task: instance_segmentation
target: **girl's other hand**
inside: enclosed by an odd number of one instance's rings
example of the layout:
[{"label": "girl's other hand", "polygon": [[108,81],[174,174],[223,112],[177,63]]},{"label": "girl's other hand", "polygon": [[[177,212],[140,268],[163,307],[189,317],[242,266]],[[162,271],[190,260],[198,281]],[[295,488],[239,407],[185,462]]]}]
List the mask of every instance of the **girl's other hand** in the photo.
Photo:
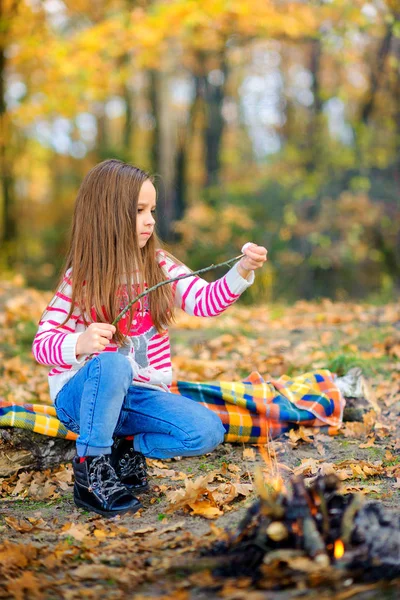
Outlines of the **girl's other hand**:
[{"label": "girl's other hand", "polygon": [[[267,259],[267,250],[265,247],[259,246],[253,243],[248,243],[243,246],[242,251],[245,255],[238,263],[238,269],[240,274],[246,278],[250,271],[252,271],[263,266]],[[244,274],[241,272],[244,271]]]},{"label": "girl's other hand", "polygon": [[97,352],[102,352],[108,345],[113,336],[116,331],[116,327],[114,325],[106,323],[91,323],[82,335],[79,336],[77,342],[75,351],[77,356],[81,354],[91,354]]}]

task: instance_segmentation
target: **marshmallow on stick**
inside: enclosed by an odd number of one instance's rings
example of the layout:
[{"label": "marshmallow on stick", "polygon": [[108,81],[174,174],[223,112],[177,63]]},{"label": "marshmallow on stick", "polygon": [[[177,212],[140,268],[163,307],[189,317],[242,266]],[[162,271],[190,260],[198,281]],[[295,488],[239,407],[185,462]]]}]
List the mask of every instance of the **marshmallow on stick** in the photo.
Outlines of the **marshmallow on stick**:
[{"label": "marshmallow on stick", "polygon": [[243,253],[245,253],[246,248],[251,245],[253,244],[250,242],[248,242],[246,243],[242,246],[241,251]]}]

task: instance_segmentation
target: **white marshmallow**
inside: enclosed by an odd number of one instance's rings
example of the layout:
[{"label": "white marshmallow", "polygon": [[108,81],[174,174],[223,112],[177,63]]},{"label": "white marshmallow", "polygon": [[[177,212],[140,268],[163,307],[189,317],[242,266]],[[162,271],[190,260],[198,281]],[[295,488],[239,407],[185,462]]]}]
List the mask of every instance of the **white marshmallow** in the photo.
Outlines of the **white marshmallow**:
[{"label": "white marshmallow", "polygon": [[244,253],[247,247],[253,244],[250,242],[248,242],[244,244],[241,250],[241,253]]}]

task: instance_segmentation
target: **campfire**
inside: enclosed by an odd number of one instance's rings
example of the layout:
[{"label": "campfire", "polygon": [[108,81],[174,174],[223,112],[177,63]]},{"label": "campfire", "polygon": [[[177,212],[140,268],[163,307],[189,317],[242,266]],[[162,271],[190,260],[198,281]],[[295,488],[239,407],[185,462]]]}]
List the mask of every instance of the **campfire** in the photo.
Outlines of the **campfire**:
[{"label": "campfire", "polygon": [[301,579],[309,587],[340,580],[372,582],[382,579],[394,579],[400,576],[400,515],[392,513],[378,502],[367,502],[361,494],[340,494],[340,480],[333,474],[316,477],[309,487],[301,476],[290,479],[286,489],[280,477],[275,477],[267,484],[259,473],[256,483],[260,497],[248,510],[236,531],[221,532],[221,539],[211,547],[203,550],[204,568],[208,568],[216,575],[224,577],[249,577],[263,589],[272,589],[298,584]]}]

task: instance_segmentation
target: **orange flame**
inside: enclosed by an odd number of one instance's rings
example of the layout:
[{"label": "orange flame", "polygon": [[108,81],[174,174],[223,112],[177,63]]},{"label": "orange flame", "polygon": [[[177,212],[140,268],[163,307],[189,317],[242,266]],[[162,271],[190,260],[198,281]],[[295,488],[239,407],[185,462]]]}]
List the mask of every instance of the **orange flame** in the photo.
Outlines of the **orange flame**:
[{"label": "orange flame", "polygon": [[335,559],[340,559],[343,555],[345,550],[343,542],[339,539],[335,541],[334,546],[334,555]]}]

